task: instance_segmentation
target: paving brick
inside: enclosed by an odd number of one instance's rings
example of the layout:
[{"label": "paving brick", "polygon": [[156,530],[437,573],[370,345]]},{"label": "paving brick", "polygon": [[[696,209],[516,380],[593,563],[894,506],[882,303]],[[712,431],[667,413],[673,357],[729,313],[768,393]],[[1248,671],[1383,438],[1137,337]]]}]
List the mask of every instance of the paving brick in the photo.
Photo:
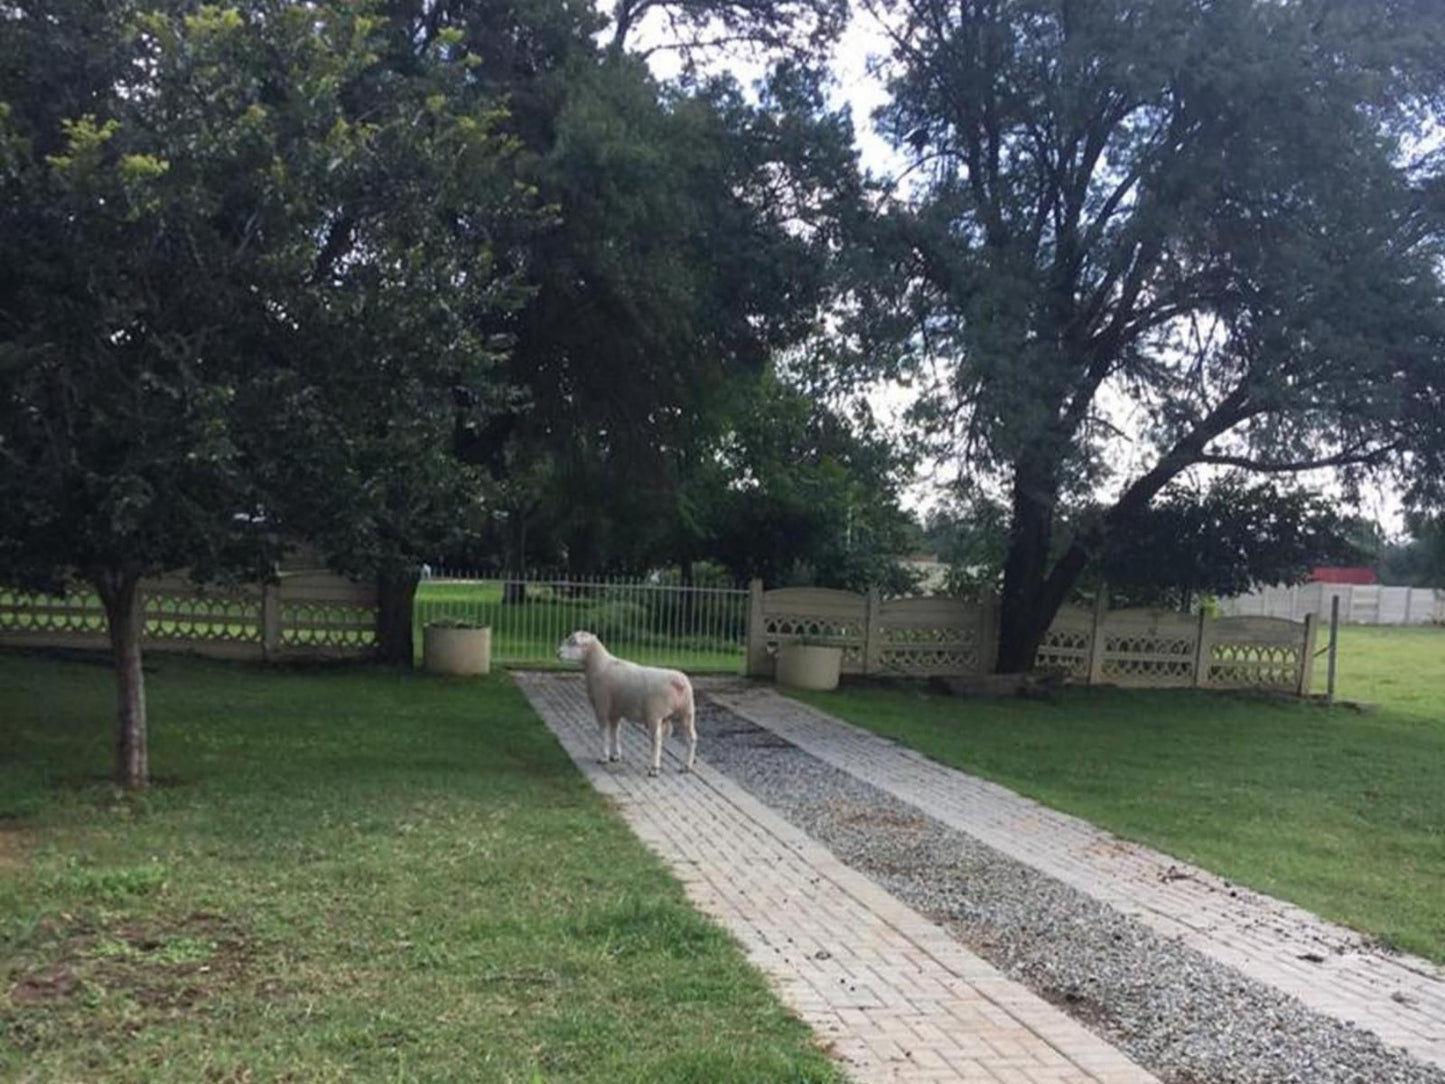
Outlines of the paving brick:
[{"label": "paving brick", "polygon": [[926,759],[920,754],[762,687],[731,681],[708,693],[722,706],[780,736],[823,761],[916,807],[924,814],[1132,916],[1164,936],[1179,936],[1184,944],[1296,999],[1315,1011],[1365,1029],[1427,1063],[1445,1068],[1445,970],[1421,958],[1379,951],[1359,935],[1287,903],[1226,882],[1215,875],[1148,848],[1122,840],[1079,819],[1046,808],[1003,787]]},{"label": "paving brick", "polygon": [[859,1082],[1026,1084],[1069,1080],[1101,1084],[1085,1062],[1102,1065],[1123,1084],[1158,1084],[1151,1076],[1102,1040],[1083,1033],[1073,1021],[972,954],[875,883],[840,863],[837,858],[702,761],[693,775],[680,775],[671,749],[663,776],[647,778],[640,742],[632,742],[632,760],[607,766],[596,763],[596,728],[578,676],[520,673],[517,684],[596,788],[611,799],[639,837],[674,870],[696,905],[732,933],[785,1001],[834,1049],[849,1075]]}]

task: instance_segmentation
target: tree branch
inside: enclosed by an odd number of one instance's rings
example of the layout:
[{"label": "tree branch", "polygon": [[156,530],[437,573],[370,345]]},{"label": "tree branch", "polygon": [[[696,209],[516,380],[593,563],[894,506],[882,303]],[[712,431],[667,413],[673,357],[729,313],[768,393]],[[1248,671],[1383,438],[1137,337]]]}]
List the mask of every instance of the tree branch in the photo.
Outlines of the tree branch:
[{"label": "tree branch", "polygon": [[1398,449],[1400,444],[1396,443],[1365,449],[1356,449],[1320,459],[1291,461],[1273,461],[1252,459],[1248,457],[1211,453],[1203,453],[1196,459],[1196,463],[1235,467],[1263,473],[1293,473],[1324,468],[1376,463],[1383,457]]},{"label": "tree branch", "polygon": [[335,264],[351,244],[354,230],[359,221],[359,216],[350,212],[345,212],[334,221],[328,231],[326,239],[316,258],[310,278],[310,283],[314,285],[321,282],[330,275]]},{"label": "tree branch", "polygon": [[1133,481],[1095,527],[1075,533],[1066,550],[1046,577],[1039,594],[1041,612],[1054,613],[1089,562],[1096,554],[1111,530],[1148,504],[1159,491],[1188,467],[1200,462],[1208,444],[1257,411],[1250,403],[1246,384],[1239,384],[1170,449],[1151,469]]}]

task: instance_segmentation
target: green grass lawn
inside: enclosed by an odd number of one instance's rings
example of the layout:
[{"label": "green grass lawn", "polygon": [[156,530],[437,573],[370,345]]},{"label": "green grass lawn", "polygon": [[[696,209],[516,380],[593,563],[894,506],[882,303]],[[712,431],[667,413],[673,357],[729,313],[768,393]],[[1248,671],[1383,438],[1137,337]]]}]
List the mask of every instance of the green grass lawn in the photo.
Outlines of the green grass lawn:
[{"label": "green grass lawn", "polygon": [[1068,689],[1051,702],[964,700],[899,689],[851,688],[828,694],[797,694],[801,699],[956,766],[1239,882],[1283,898],[1412,952],[1445,962],[1445,700],[1445,629],[1347,629],[1341,643],[1341,695],[1380,704],[1373,712],[1193,692]]},{"label": "green grass lawn", "polygon": [[[1337,696],[1345,699],[1379,705],[1390,710],[1431,719],[1445,726],[1445,627],[1402,627],[1342,626],[1338,651]],[[1316,660],[1314,692],[1324,692],[1327,660],[1323,657]]]},{"label": "green grass lawn", "polygon": [[556,647],[571,632],[581,628],[595,632],[615,652],[640,663],[676,667],[693,672],[741,672],[745,656],[744,629],[748,603],[746,593],[702,593],[691,616],[683,616],[677,592],[643,586],[596,587],[590,594],[567,598],[544,586],[530,585],[525,605],[504,605],[498,581],[465,582],[425,581],[418,587],[415,622],[418,657],[421,650],[422,626],[431,619],[453,617],[491,626],[494,658],[500,664],[546,665],[555,661]]},{"label": "green grass lawn", "polygon": [[98,665],[0,653],[0,1078],[34,1080],[734,1081],[832,1081],[836,1074],[803,1026],[786,1013],[729,939],[688,905],[680,888],[582,779],[506,677],[451,681],[361,669],[275,669],[153,656],[149,678],[154,789],[138,798],[121,798],[106,783],[113,690],[110,672]]}]

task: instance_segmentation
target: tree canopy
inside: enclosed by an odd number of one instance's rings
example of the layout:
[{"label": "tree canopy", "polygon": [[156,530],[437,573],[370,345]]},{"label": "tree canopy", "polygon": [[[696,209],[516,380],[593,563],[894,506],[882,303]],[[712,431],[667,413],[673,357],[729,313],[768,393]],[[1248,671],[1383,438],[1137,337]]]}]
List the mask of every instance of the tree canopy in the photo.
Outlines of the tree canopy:
[{"label": "tree canopy", "polygon": [[9,5],[0,12],[0,266],[0,504],[0,574],[9,581],[54,583],[76,573],[90,580],[106,604],[120,679],[116,773],[125,786],[145,785],[147,766],[137,584],[144,575],[185,568],[195,577],[267,572],[279,533],[320,537],[343,565],[375,567],[417,548],[462,479],[449,456],[458,390],[478,386],[494,357],[476,328],[482,312],[516,303],[510,280],[490,259],[489,234],[530,200],[504,167],[511,144],[498,130],[499,105],[466,89],[470,58],[440,38],[406,71],[385,64],[384,24],[367,5],[258,2],[241,9],[68,0],[60,5]]},{"label": "tree canopy", "polygon": [[1390,540],[1376,524],[1366,523],[1357,544],[1361,551],[1369,556],[1382,585],[1445,589],[1445,516],[1411,513],[1406,516],[1404,537]]},{"label": "tree canopy", "polygon": [[687,566],[706,555],[706,539],[692,502],[773,360],[818,337],[835,287],[843,223],[859,209],[861,195],[848,120],[826,106],[817,71],[785,60],[772,67],[755,95],[722,75],[660,84],[635,55],[600,45],[585,34],[557,33],[555,14],[518,5],[504,17],[537,27],[525,52],[496,48],[495,9],[456,9],[455,26],[484,58],[477,77],[511,104],[506,130],[518,141],[520,170],[554,217],[505,250],[504,259],[533,286],[527,304],[486,324],[510,343],[505,379],[519,394],[487,422],[459,434],[459,452],[493,479],[493,560],[518,572],[531,561],[564,562],[573,573],[635,570],[660,562]]},{"label": "tree canopy", "polygon": [[1282,487],[1275,479],[1250,479],[1235,473],[1218,479],[1199,492],[1173,485],[1125,524],[1090,573],[1095,582],[1102,582],[1113,597],[1137,605],[1166,605],[1188,610],[1200,596],[1233,597],[1264,586],[1304,583],[1316,566],[1358,563],[1365,555],[1350,537],[1349,522],[1329,500],[1304,489]]},{"label": "tree canopy", "polygon": [[[1440,263],[1440,157],[1427,137],[1440,105],[1441,11],[1428,5],[1320,2],[1136,3],[1123,0],[902,0],[885,4],[893,35],[891,99],[881,118],[894,144],[911,158],[917,199],[888,213],[876,250],[893,272],[860,281],[862,333],[870,346],[896,342],[896,362],[928,380],[916,418],[963,473],[996,481],[1007,491],[1009,531],[1004,576],[1000,668],[1026,669],[1052,616],[1088,565],[1172,480],[1199,463],[1278,475],[1331,466],[1351,476],[1386,469],[1425,496],[1437,480],[1445,384]],[[1072,518],[1059,546],[1062,509],[1102,490],[1115,496],[1093,516]]]}]

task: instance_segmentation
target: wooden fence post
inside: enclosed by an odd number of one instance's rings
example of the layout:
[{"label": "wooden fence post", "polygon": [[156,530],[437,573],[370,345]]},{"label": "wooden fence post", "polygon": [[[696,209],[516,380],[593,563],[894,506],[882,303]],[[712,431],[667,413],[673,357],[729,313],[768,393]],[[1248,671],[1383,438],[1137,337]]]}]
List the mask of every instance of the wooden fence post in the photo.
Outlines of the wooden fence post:
[{"label": "wooden fence post", "polygon": [[1318,616],[1315,612],[1305,615],[1304,644],[1299,667],[1297,695],[1304,697],[1309,695],[1315,655],[1318,624]]},{"label": "wooden fence post", "polygon": [[1339,612],[1340,606],[1338,594],[1331,599],[1330,631],[1330,638],[1328,648],[1327,677],[1327,702],[1333,704],[1335,699],[1337,664],[1337,637],[1339,625]]},{"label": "wooden fence post", "polygon": [[1107,587],[1101,586],[1096,596],[1091,625],[1089,664],[1087,684],[1093,685],[1102,684],[1105,642],[1104,627],[1108,609],[1108,600]]},{"label": "wooden fence post", "polygon": [[264,661],[271,661],[278,655],[281,644],[281,610],[279,585],[267,582],[262,584],[261,619],[262,657]]},{"label": "wooden fence post", "polygon": [[1201,606],[1198,623],[1194,664],[1194,684],[1197,689],[1207,685],[1212,658],[1213,623],[1205,608]]},{"label": "wooden fence post", "polygon": [[754,577],[749,584],[749,604],[746,634],[746,651],[745,674],[750,677],[765,677],[769,675],[769,662],[766,647],[763,580]]},{"label": "wooden fence post", "polygon": [[881,596],[876,585],[869,585],[865,598],[864,637],[862,662],[864,675],[875,674],[881,667],[882,638],[881,619]]}]

